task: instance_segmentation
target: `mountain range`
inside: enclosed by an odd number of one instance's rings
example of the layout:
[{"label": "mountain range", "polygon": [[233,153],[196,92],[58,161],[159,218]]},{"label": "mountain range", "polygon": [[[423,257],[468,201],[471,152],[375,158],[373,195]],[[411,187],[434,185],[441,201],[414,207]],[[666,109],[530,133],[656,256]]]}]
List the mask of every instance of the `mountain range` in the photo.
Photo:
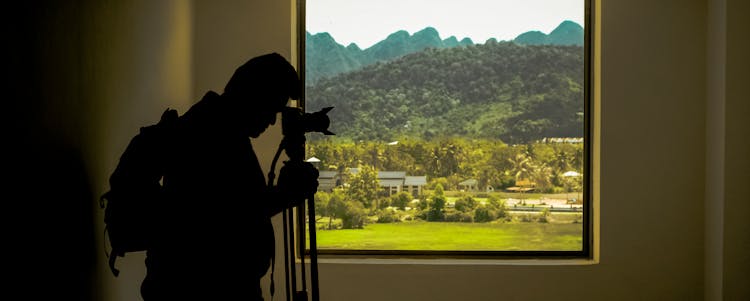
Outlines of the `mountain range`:
[{"label": "mountain range", "polygon": [[[476,45],[469,37],[459,40],[454,35],[442,40],[438,31],[431,26],[410,35],[407,31],[401,30],[391,34],[383,40],[366,49],[362,49],[354,43],[344,46],[340,44],[328,33],[306,34],[306,85],[311,85],[323,78],[328,78],[338,74],[355,70],[374,63],[386,61],[429,48],[447,48]],[[564,21],[548,34],[537,31],[528,31],[517,36],[512,42],[523,45],[575,45],[582,46],[584,42],[583,28],[577,23],[570,21]],[[498,43],[495,38],[485,41],[485,43]]]}]

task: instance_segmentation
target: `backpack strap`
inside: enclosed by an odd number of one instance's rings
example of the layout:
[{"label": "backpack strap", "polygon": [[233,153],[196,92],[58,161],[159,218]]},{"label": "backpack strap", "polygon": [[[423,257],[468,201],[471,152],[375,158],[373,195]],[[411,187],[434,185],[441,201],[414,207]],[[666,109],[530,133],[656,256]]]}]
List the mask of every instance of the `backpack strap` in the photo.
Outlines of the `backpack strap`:
[{"label": "backpack strap", "polygon": [[[115,277],[119,276],[120,271],[115,267],[115,263],[117,255],[115,251],[107,251],[107,245],[106,245],[108,234],[109,227],[105,222],[105,227],[103,231],[103,245],[104,243],[103,249],[105,254],[108,258],[108,265],[110,269]],[[107,192],[101,196],[99,200],[100,206],[102,209],[106,208],[106,201],[110,193],[111,192]]]},{"label": "backpack strap", "polygon": [[[119,276],[120,271],[115,267],[115,263],[117,256],[117,254],[113,252],[109,253],[108,264],[112,272],[115,277]],[[105,230],[106,232],[106,228],[105,226]]]}]

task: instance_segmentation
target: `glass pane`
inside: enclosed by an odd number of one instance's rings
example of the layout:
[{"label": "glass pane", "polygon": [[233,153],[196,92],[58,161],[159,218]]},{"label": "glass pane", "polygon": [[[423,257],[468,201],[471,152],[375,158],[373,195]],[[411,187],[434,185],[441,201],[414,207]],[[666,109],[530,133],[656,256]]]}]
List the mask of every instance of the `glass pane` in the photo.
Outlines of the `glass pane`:
[{"label": "glass pane", "polygon": [[305,153],[321,172],[316,199],[318,250],[359,250],[502,251],[579,251],[583,249],[584,133],[584,24],[585,0],[461,1],[424,1],[402,0],[358,1],[308,0],[306,4],[306,111],[313,112],[332,105],[330,129],[336,136],[309,135]]}]

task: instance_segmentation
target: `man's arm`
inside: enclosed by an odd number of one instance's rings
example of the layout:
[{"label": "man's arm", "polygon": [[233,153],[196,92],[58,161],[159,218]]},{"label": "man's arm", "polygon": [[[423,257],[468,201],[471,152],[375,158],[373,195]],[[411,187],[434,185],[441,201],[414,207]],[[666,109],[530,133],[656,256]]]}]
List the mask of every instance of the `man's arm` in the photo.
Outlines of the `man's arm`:
[{"label": "man's arm", "polygon": [[277,184],[269,190],[269,199],[272,200],[267,208],[267,216],[273,216],[288,208],[298,206],[308,198],[313,197],[318,188],[318,170],[308,162],[304,162],[286,161],[284,166],[281,169]]}]

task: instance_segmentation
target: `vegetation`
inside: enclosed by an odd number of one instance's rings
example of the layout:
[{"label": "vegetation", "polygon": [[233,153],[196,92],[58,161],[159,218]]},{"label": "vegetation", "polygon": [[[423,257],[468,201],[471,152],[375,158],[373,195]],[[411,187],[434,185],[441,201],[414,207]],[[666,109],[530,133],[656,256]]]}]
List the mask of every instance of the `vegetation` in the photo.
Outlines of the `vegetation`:
[{"label": "vegetation", "polygon": [[439,49],[430,48],[384,63],[378,63],[328,79],[321,80],[306,89],[308,110],[315,111],[328,106],[336,107],[329,114],[332,121],[331,130],[339,136],[355,141],[391,141],[406,137],[428,140],[461,137],[476,139],[498,139],[507,143],[528,143],[547,137],[583,137],[583,48],[579,46],[555,46],[551,45],[523,46],[508,41],[471,46]]},{"label": "vegetation", "polygon": [[[404,171],[409,175],[426,175],[428,180],[427,189],[435,189],[435,185],[441,185],[444,190],[455,191],[460,189],[458,183],[467,179],[477,179],[479,189],[483,191],[491,187],[499,191],[515,185],[517,179],[527,179],[536,183],[536,192],[553,193],[581,191],[581,177],[563,177],[564,173],[572,170],[583,174],[583,145],[566,143],[536,143],[513,145],[508,145],[498,141],[460,138],[448,138],[429,141],[405,138],[394,145],[383,143],[362,141],[357,143],[335,138],[309,141],[306,146],[306,153],[321,160],[320,170],[335,170],[344,172],[350,167],[361,167],[359,177],[369,176],[371,189],[377,189],[375,171]],[[357,196],[365,208],[371,208],[368,200],[378,199],[372,195],[368,196]],[[358,194],[365,193],[360,191],[361,182],[352,183],[357,191],[351,193]]]}]

